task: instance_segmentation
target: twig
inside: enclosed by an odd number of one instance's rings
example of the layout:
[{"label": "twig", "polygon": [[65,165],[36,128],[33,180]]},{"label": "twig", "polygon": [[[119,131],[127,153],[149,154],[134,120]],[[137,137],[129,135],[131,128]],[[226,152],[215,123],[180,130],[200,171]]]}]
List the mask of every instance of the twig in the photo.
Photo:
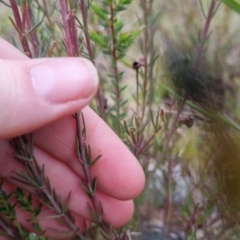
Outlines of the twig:
[{"label": "twig", "polygon": [[114,23],[114,9],[113,2],[109,2],[110,14],[110,29],[112,41],[111,51],[112,53],[112,60],[113,60],[112,64],[114,75],[115,80],[116,84],[115,83],[116,99],[116,108],[117,116],[116,116],[118,120],[117,123],[117,132],[119,136],[120,134],[120,122],[119,124],[120,118],[120,106],[121,100],[120,89],[120,85],[118,71],[118,66],[117,64],[118,60],[116,46],[115,32]]},{"label": "twig", "polygon": [[[166,203],[166,209],[164,219],[165,222],[170,223],[172,216],[172,212],[173,208],[172,203],[173,203],[172,198],[172,181],[173,183],[172,174],[172,161],[170,156],[170,152],[169,151],[167,155],[168,163],[168,175],[166,176],[167,184]],[[187,98],[186,95],[182,101],[178,111],[174,118],[173,122],[169,131],[164,141],[164,149],[167,150],[168,150],[170,141],[176,129],[179,118],[181,113],[183,109]]]},{"label": "twig", "polygon": [[[25,54],[29,57],[32,58],[32,54],[30,49],[29,46],[27,38],[26,39],[25,28],[27,26],[23,25],[25,24],[25,14],[22,15],[23,19],[22,21],[20,15],[19,10],[17,4],[18,3],[14,0],[10,0],[10,2],[14,17],[17,29],[16,29],[19,35],[20,40]],[[23,1],[23,7],[25,6],[26,8],[26,5],[24,5],[25,1]]]},{"label": "twig", "polygon": [[95,191],[96,190],[93,190],[94,181],[91,176],[90,169],[88,165],[86,153],[88,151],[83,134],[83,130],[81,126],[81,115],[83,116],[81,112],[75,113],[77,132],[77,137],[79,145],[80,155],[80,159],[79,159],[83,167],[84,173],[86,180],[88,189],[91,189],[88,193],[91,199],[94,209],[94,213],[96,214],[98,225],[99,223],[101,227],[105,233],[110,234],[111,234],[111,227],[104,219],[102,206],[100,201],[99,204],[96,196]]},{"label": "twig", "polygon": [[199,47],[198,48],[197,56],[195,62],[195,63],[193,67],[194,71],[196,71],[199,65],[201,58],[205,42],[207,38],[211,21],[213,16],[216,2],[216,0],[211,0],[211,2],[208,13],[206,20],[201,36],[201,42]]},{"label": "twig", "polygon": [[[66,224],[71,228],[80,239],[84,239],[83,235],[81,233],[79,228],[75,225],[73,220],[69,213],[62,209],[60,205],[62,201],[57,202],[55,198],[56,194],[53,197],[53,191],[55,194],[55,189],[51,189],[50,184],[47,178],[45,177],[44,173],[45,172],[40,169],[34,156],[33,147],[33,141],[31,133],[28,137],[26,136],[18,137],[11,140],[12,145],[16,151],[17,148],[20,151],[16,153],[28,159],[29,160],[24,162],[24,163],[30,175],[30,176],[35,183],[36,194],[43,204],[48,205],[48,204],[44,198],[46,198],[57,213],[61,215]],[[27,139],[28,140],[23,140],[23,139]]]},{"label": "twig", "polygon": [[162,128],[161,124],[155,131],[154,133],[146,142],[141,148],[137,150],[136,155],[140,154],[142,152],[150,145],[151,141],[155,138],[157,134]]},{"label": "twig", "polygon": [[143,122],[143,120],[145,113],[146,103],[146,99],[148,80],[148,51],[149,35],[148,30],[149,32],[148,25],[149,25],[148,20],[149,15],[148,2],[147,0],[141,0],[142,7],[144,16],[144,53],[144,61],[145,59],[144,72],[143,89],[143,97],[142,110],[142,114],[141,119]]},{"label": "twig", "polygon": [[[77,134],[80,150],[81,156],[81,160],[80,158],[83,167],[86,180],[88,185],[91,186],[92,186],[93,183],[88,165],[86,158],[86,144],[83,138],[82,130],[80,121],[81,117],[81,112],[79,112],[75,114],[76,120]],[[103,220],[102,219],[97,202],[97,200],[95,195],[94,193],[91,197],[91,201],[92,200],[95,212],[99,218],[99,221]]]},{"label": "twig", "polygon": [[[44,15],[45,16],[46,16],[49,26],[50,29],[53,36],[54,38],[54,25],[52,21],[48,10],[48,6],[46,0],[42,0],[43,4],[42,11],[43,9]],[[41,6],[38,2],[39,7],[41,7]]]},{"label": "twig", "polygon": [[[79,152],[80,154],[79,159],[83,167],[85,177],[87,184],[87,192],[91,199],[91,201],[93,205],[94,210],[94,214],[96,214],[98,223],[100,224],[102,228],[106,233],[109,232],[108,225],[104,220],[103,217],[103,213],[101,207],[102,207],[100,202],[99,204],[98,201],[96,197],[95,192],[96,189],[93,189],[95,179],[92,179],[90,171],[90,168],[87,161],[87,157],[86,154],[88,150],[83,135],[83,128],[85,132],[86,131],[84,123],[84,118],[82,124],[84,125],[82,128],[81,123],[81,115],[83,118],[83,116],[80,110],[79,112],[75,113],[74,115],[76,123],[77,135]],[[67,50],[68,54],[71,54],[71,49],[73,45],[75,50],[75,55],[79,56],[79,53],[78,49],[76,35],[77,37],[77,30],[73,21],[75,22],[75,14],[73,11],[69,16],[70,20],[71,32],[70,32],[66,34],[66,38],[68,37],[69,39],[64,39],[68,42],[67,46]],[[61,5],[62,13],[64,13],[65,17],[63,17],[63,21],[66,21],[67,6],[65,0],[60,1],[65,3]],[[65,32],[70,30],[64,28]]]},{"label": "twig", "polygon": [[136,100],[136,113],[138,116],[139,112],[138,113],[139,105],[139,69],[136,69],[136,95],[137,93]]},{"label": "twig", "polygon": [[164,141],[164,149],[168,149],[170,141],[176,129],[176,127],[179,121],[180,115],[185,105],[187,99],[187,95],[185,93],[185,97],[182,99],[181,104],[175,116],[170,129]]},{"label": "twig", "polygon": [[10,5],[6,3],[2,0],[0,0],[1,3],[8,7],[12,7]]},{"label": "twig", "polygon": [[[90,59],[95,66],[94,53],[93,48],[90,39],[88,25],[88,12],[87,7],[85,1],[86,0],[80,0],[80,7],[82,15],[83,25],[84,28],[83,29],[85,37],[87,48]],[[97,92],[97,98],[100,112],[100,116],[104,118],[105,111],[104,106],[104,97],[100,88],[100,85]]]},{"label": "twig", "polygon": [[17,240],[21,239],[21,235],[20,237],[15,229],[14,230],[12,226],[10,227],[8,226],[4,220],[0,217],[0,228],[1,228],[5,231],[7,235],[11,237],[12,239],[16,239]]},{"label": "twig", "polygon": [[73,55],[72,46],[70,30],[69,25],[69,16],[66,0],[60,0],[60,6],[61,10],[62,18],[64,29],[64,38],[66,46],[67,53],[69,57],[72,57]]},{"label": "twig", "polygon": [[[31,29],[34,25],[34,20],[32,10],[30,5],[28,4],[27,3],[25,11],[26,19],[26,25],[28,29]],[[36,33],[36,31],[34,30],[29,33],[30,39],[30,41],[33,47],[35,57],[39,55],[39,49],[38,47],[39,43]],[[22,13],[24,16],[24,12]]]},{"label": "twig", "polygon": [[[199,65],[204,45],[205,42],[208,34],[210,24],[214,11],[216,0],[212,0],[210,6],[209,10],[204,27],[202,32],[201,39],[201,43],[198,49],[197,55],[195,63],[192,67],[195,73]],[[186,92],[181,102],[181,104],[171,126],[171,127],[164,141],[164,148],[166,151],[169,147],[169,144],[172,137],[176,129],[179,119],[181,113],[187,100],[187,94]],[[168,172],[169,170],[168,176],[168,180],[167,185],[168,183],[167,199],[166,197],[167,203],[167,209],[165,219],[168,223],[170,221],[171,217],[171,211],[172,207],[170,206],[172,201],[171,198],[172,198],[171,194],[172,174],[172,164],[170,160],[168,163]]]},{"label": "twig", "polygon": [[188,220],[187,224],[184,231],[185,235],[185,236],[184,240],[187,240],[188,238],[188,233],[190,232],[191,228],[195,222],[196,220],[196,216],[198,212],[199,208],[198,204],[197,204],[193,206],[195,207],[194,208],[189,219]]},{"label": "twig", "polygon": [[72,8],[70,9],[69,18],[69,22],[71,37],[72,44],[73,50],[73,55],[75,56],[79,56],[78,45],[78,39],[77,28],[75,19],[76,15],[76,9]]}]

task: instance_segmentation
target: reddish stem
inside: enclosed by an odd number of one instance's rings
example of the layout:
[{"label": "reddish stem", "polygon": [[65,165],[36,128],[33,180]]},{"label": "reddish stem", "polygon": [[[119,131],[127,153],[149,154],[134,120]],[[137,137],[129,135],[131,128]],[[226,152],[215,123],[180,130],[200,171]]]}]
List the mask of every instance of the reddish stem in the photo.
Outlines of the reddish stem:
[{"label": "reddish stem", "polygon": [[214,11],[216,3],[216,0],[212,0],[210,5],[208,13],[204,27],[202,31],[201,38],[201,42],[198,48],[197,56],[195,62],[193,69],[196,71],[197,67],[198,68],[201,58],[205,42],[208,35],[209,28],[210,26],[211,20],[213,16]]},{"label": "reddish stem", "polygon": [[23,0],[22,3],[22,33],[26,28],[27,14],[26,9],[27,3],[26,5],[26,0]]},{"label": "reddish stem", "polygon": [[22,32],[23,28],[22,30],[22,23],[19,11],[17,4],[15,0],[10,0],[10,2],[13,13],[16,25],[19,31]]},{"label": "reddish stem", "polygon": [[[23,22],[22,22],[19,11],[17,4],[15,0],[10,0],[10,2],[14,17],[16,25],[18,29],[19,36],[24,52],[28,57],[32,58],[32,55],[30,49],[25,33],[25,25],[24,27],[26,15],[25,12],[22,17],[23,18]],[[23,8],[24,6],[24,1],[23,3]]]},{"label": "reddish stem", "polygon": [[149,25],[148,22],[149,13],[148,8],[148,1],[146,0],[144,0],[142,4],[143,4],[142,6],[144,13],[144,26],[145,24],[144,33],[144,61],[145,59],[144,72],[143,89],[143,96],[142,111],[142,115],[141,119],[143,122],[144,115],[145,117],[146,99],[147,92],[148,78],[148,47],[149,37],[148,30],[149,32],[148,25]]},{"label": "reddish stem", "polygon": [[[80,3],[80,7],[82,15],[83,25],[84,28],[83,29],[85,37],[87,48],[90,59],[95,66],[94,55],[93,47],[90,40],[90,39],[88,27],[88,14],[87,7],[84,0],[81,0]],[[104,98],[100,88],[99,86],[97,93],[97,98],[99,106],[99,110],[101,117],[104,117],[105,110],[104,107]]]},{"label": "reddish stem", "polygon": [[[81,116],[81,112],[79,112],[75,114],[76,119],[77,133],[81,155],[82,167],[83,165],[84,172],[88,186],[92,186],[93,183],[88,165],[86,158],[86,154],[85,149],[86,144],[83,138],[82,130],[80,120]],[[100,213],[99,209],[95,195],[94,194],[91,198],[94,208],[95,212],[97,215],[100,221],[101,221],[102,217]]]},{"label": "reddish stem", "polygon": [[70,17],[69,21],[71,37],[73,49],[73,55],[75,56],[79,56],[78,46],[77,29],[76,23],[75,19],[76,11],[75,9],[70,9],[70,13],[69,17]]},{"label": "reddish stem", "polygon": [[145,150],[150,144],[152,140],[156,137],[157,133],[162,129],[162,126],[159,126],[154,133],[146,142],[142,147],[138,149],[136,154],[138,155],[139,154]]},{"label": "reddish stem", "polygon": [[[39,54],[39,48],[38,50],[39,43],[36,32],[36,30],[34,30],[29,33],[31,43],[33,47],[35,57],[36,55],[36,58]],[[34,20],[31,7],[28,5],[27,4],[26,15],[26,26],[29,30],[30,29],[34,26]]]},{"label": "reddish stem", "polygon": [[64,29],[64,38],[66,46],[67,54],[70,57],[74,56],[73,55],[72,46],[70,30],[69,23],[69,17],[68,8],[66,0],[60,0],[60,6],[61,10],[62,18]]}]

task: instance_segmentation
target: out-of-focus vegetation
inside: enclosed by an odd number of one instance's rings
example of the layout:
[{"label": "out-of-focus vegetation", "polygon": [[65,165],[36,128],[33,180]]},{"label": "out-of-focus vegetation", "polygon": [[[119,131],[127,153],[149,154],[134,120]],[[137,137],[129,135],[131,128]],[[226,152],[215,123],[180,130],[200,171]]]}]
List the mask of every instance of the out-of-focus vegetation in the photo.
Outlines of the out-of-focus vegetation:
[{"label": "out-of-focus vegetation", "polygon": [[[139,160],[146,174],[146,185],[144,191],[135,201],[136,210],[132,222],[121,231],[128,230],[126,234],[119,234],[117,239],[136,239],[149,240],[162,239],[189,240],[198,239],[211,240],[215,239],[224,240],[239,239],[240,235],[239,223],[240,199],[240,149],[239,145],[240,135],[240,73],[239,69],[240,55],[240,30],[238,9],[239,1],[222,1],[170,0],[166,1],[154,0],[142,0],[126,1],[124,12],[116,10],[113,24],[116,33],[111,32],[109,25],[109,13],[106,6],[113,1],[93,1],[89,5],[87,17],[89,37],[82,30],[87,27],[82,22],[83,12],[77,6],[78,44],[80,55],[90,58],[98,69],[101,82],[100,91],[92,106],[99,114],[114,130]],[[62,37],[63,27],[61,21],[61,15],[54,0],[49,2],[48,11],[41,9],[38,1],[32,1],[35,25],[45,14],[44,22],[36,28],[39,44],[32,57],[67,56],[66,46]],[[12,41],[12,35],[21,50],[20,42],[8,18],[7,7],[0,5],[1,20],[0,31],[3,38]],[[88,237],[100,239],[99,232],[92,228]],[[92,55],[86,40],[90,40],[95,54]],[[114,49],[113,38],[116,44]]]}]

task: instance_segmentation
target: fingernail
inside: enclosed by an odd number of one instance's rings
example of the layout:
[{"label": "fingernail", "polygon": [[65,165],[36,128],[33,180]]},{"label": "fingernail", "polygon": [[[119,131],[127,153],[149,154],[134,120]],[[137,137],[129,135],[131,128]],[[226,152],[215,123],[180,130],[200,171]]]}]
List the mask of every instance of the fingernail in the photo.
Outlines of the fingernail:
[{"label": "fingernail", "polygon": [[97,73],[93,65],[88,60],[81,58],[62,58],[58,59],[50,59],[35,65],[30,68],[29,73],[32,85],[36,92],[40,97],[46,101],[53,103],[61,103],[83,99],[89,98],[95,91],[98,84],[98,78]]}]

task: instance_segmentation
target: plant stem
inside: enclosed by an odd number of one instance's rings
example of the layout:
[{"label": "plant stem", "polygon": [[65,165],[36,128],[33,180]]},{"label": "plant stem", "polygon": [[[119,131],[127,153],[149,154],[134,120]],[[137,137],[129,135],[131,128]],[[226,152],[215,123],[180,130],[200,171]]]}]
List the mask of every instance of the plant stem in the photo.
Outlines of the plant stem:
[{"label": "plant stem", "polygon": [[[85,149],[86,148],[84,140],[82,134],[82,132],[80,120],[81,112],[79,112],[75,114],[76,125],[77,129],[77,135],[79,143],[79,146],[81,154],[81,161],[84,171],[86,180],[88,184],[88,186],[92,186],[92,180],[87,162],[86,158]],[[78,30],[74,27],[73,26],[72,31],[70,35],[70,30],[69,33],[65,35],[69,37],[69,39],[65,39],[69,44],[66,46],[69,48],[73,45],[72,43],[77,39],[72,39],[77,36],[76,31]],[[100,216],[99,209],[97,205],[97,201],[94,195],[92,198],[93,206],[94,204],[94,209],[97,215]],[[66,4],[62,4],[62,14],[63,12],[65,16],[67,11],[67,6]],[[68,53],[72,52],[68,48],[67,51]],[[63,17],[63,21],[66,21],[66,19],[67,18]],[[64,27],[64,30],[65,32],[69,30],[69,29],[65,29]],[[66,3],[65,0],[62,0],[60,1]],[[76,45],[75,47],[76,51],[78,49]],[[79,55],[78,51],[76,54]],[[74,19],[71,20],[75,20],[75,17]]]},{"label": "plant stem", "polygon": [[175,116],[170,129],[164,141],[164,149],[166,149],[167,150],[169,146],[170,141],[176,129],[176,127],[178,123],[180,115],[185,105],[187,99],[187,95],[185,94],[184,98],[182,100],[179,108],[176,115]]},{"label": "plant stem", "polygon": [[153,135],[149,138],[143,146],[137,150],[136,155],[136,156],[142,152],[150,145],[151,141],[155,138],[158,133],[162,128],[161,124],[155,131]]},{"label": "plant stem", "polygon": [[77,57],[79,56],[78,45],[77,28],[75,19],[76,15],[76,9],[70,9],[69,18],[69,22],[71,37],[72,44],[73,50],[73,56]]},{"label": "plant stem", "polygon": [[[209,9],[208,13],[204,27],[202,31],[200,47],[199,45],[197,55],[195,62],[193,66],[194,72],[196,71],[200,63],[201,58],[203,50],[204,44],[208,35],[209,28],[211,20],[213,16],[216,0],[212,0]],[[168,157],[169,162],[168,163],[168,174],[167,179],[168,177],[167,186],[168,184],[167,191],[167,196],[166,201],[167,199],[167,207],[165,219],[168,222],[170,222],[172,213],[172,193],[171,189],[172,181],[172,163],[170,159],[170,157]],[[171,127],[164,141],[164,149],[168,150],[170,141],[176,129],[179,119],[181,113],[187,100],[187,95],[186,92],[181,102],[181,104],[171,126]]]},{"label": "plant stem", "polygon": [[[83,137],[83,130],[81,126],[81,112],[75,113],[77,132],[77,136],[79,145],[80,153],[80,159],[79,159],[82,164],[87,184],[88,187],[92,188],[93,184],[93,181],[91,175],[89,166],[88,166],[86,154],[87,149],[86,145],[85,140]],[[105,223],[103,213],[100,209],[101,207],[101,203],[98,204],[98,201],[96,197],[95,192],[94,192],[90,194],[90,197],[93,205],[94,211],[97,217],[98,222],[105,233],[111,233],[111,229],[110,225],[106,222]]]},{"label": "plant stem", "polygon": [[[74,231],[77,236],[81,239],[85,239],[84,238],[80,231],[79,227],[76,226],[72,220],[72,218],[62,209],[60,205],[62,201],[58,200],[58,202],[53,195],[54,189],[51,189],[50,184],[49,184],[47,179],[44,175],[44,171],[41,170],[37,164],[32,147],[33,147],[33,142],[32,135],[31,133],[28,137],[28,142],[26,143],[24,142],[23,137],[14,138],[11,142],[14,149],[21,149],[19,150],[21,151],[16,153],[18,154],[25,157],[29,159],[28,161],[24,163],[26,167],[30,172],[29,173],[33,181],[35,181],[38,186],[37,188],[35,187],[38,198],[43,204],[47,205],[51,204],[51,205],[57,213],[61,215],[63,219],[69,228]],[[46,202],[45,197],[49,202],[50,203],[46,203]],[[26,135],[25,138],[27,137]]]},{"label": "plant stem", "polygon": [[201,41],[199,46],[198,48],[197,55],[194,66],[193,67],[194,71],[196,71],[200,63],[201,58],[204,46],[205,43],[208,36],[209,29],[211,21],[213,16],[216,3],[216,0],[211,0],[211,2],[208,13],[204,27],[202,31],[201,37]]},{"label": "plant stem", "polygon": [[[86,151],[87,153],[87,147],[85,141],[83,137],[83,131],[81,124],[81,116],[83,116],[80,110],[79,112],[78,112],[74,114],[76,123],[77,135],[79,145],[78,147],[80,151],[80,159],[79,159],[82,165],[84,172],[85,178],[87,183],[87,187],[91,189],[91,194],[89,194],[93,205],[94,211],[98,219],[98,223],[100,223],[104,231],[108,232],[107,225],[108,224],[104,224],[103,214],[100,211],[100,204],[98,204],[98,201],[95,195],[95,192],[92,192],[93,182],[94,181],[91,176],[90,169],[87,160]],[[69,42],[68,43],[67,46],[67,50],[68,54],[71,54],[71,49],[73,45],[75,50],[75,55],[79,56],[79,55],[76,38],[77,34],[77,30],[73,21],[75,22],[75,17],[73,13],[72,15],[70,10],[70,22],[71,30],[70,32],[68,27],[66,30],[64,27],[64,32],[69,31],[69,34],[67,32],[66,36],[65,41]],[[61,6],[63,17],[63,21],[67,22],[66,21],[67,6],[65,0],[61,0],[62,4]],[[84,14],[84,24],[86,24],[86,7],[84,1],[81,1],[81,7]],[[88,45],[92,60],[94,60],[92,53],[92,49],[91,46],[90,41],[88,41]],[[86,32],[88,39],[89,40],[89,36]],[[83,126],[84,129],[86,127],[84,126]],[[83,123],[84,125],[84,120]]]},{"label": "plant stem", "polygon": [[83,25],[84,29],[83,29],[85,37],[87,48],[89,55],[90,59],[93,63],[94,64],[95,64],[94,57],[93,49],[91,43],[89,35],[88,22],[88,13],[87,6],[85,0],[81,0],[80,3],[80,7],[82,15]]},{"label": "plant stem", "polygon": [[145,62],[144,69],[143,89],[143,95],[142,112],[142,116],[141,118],[142,122],[145,114],[147,92],[148,78],[148,47],[149,37],[148,30],[149,32],[148,25],[149,25],[148,20],[149,15],[148,8],[148,1],[146,0],[141,0],[143,12],[144,12],[144,26],[145,24],[144,33],[144,58]]},{"label": "plant stem", "polygon": [[0,228],[1,228],[5,231],[7,235],[11,237],[12,239],[16,239],[17,240],[21,239],[21,235],[20,237],[15,229],[14,230],[12,226],[10,227],[6,224],[4,220],[0,217]]},{"label": "plant stem", "polygon": [[136,100],[136,113],[138,117],[139,111],[138,113],[139,107],[139,71],[140,70],[136,69],[136,95],[137,93]]},{"label": "plant stem", "polygon": [[0,4],[1,3],[8,7],[12,7],[10,5],[6,3],[2,0],[0,0]]},{"label": "plant stem", "polygon": [[[76,119],[77,135],[80,149],[81,155],[81,160],[85,176],[88,186],[92,186],[93,181],[92,180],[90,172],[86,158],[86,144],[83,138],[82,130],[80,121],[81,117],[81,112],[79,112],[75,114]],[[95,212],[99,218],[100,222],[101,221],[102,217],[99,211],[99,206],[98,208],[97,200],[95,196],[95,194],[94,193],[91,197],[92,202],[94,207]]]},{"label": "plant stem", "polygon": [[62,17],[63,24],[64,28],[64,38],[66,46],[67,54],[70,57],[74,56],[73,55],[72,46],[70,30],[69,25],[69,21],[68,10],[66,0],[60,0],[60,6]]},{"label": "plant stem", "polygon": [[[37,57],[39,54],[39,48],[38,50],[39,43],[36,32],[35,30],[29,33],[30,39],[31,44],[32,44],[35,57]],[[27,22],[26,20],[27,26],[27,28],[30,29],[34,26],[34,20],[32,10],[29,4],[27,4],[26,9],[26,14]]]},{"label": "plant stem", "polygon": [[120,122],[119,124],[120,118],[120,105],[121,101],[120,88],[120,84],[119,79],[117,62],[118,60],[116,48],[115,30],[114,27],[114,8],[112,0],[109,4],[110,10],[110,29],[112,40],[111,53],[112,51],[112,64],[114,75],[115,80],[116,84],[115,83],[116,99],[116,108],[117,116],[116,116],[118,121],[117,124],[117,132],[119,136],[120,134]]},{"label": "plant stem", "polygon": [[84,237],[80,231],[79,227],[77,227],[69,216],[65,213],[64,213],[62,209],[56,201],[52,195],[52,193],[44,186],[43,188],[42,186],[42,191],[45,195],[54,208],[54,209],[58,214],[62,215],[62,217],[64,221],[71,230],[73,230],[78,237],[83,240],[84,239],[85,239]]},{"label": "plant stem", "polygon": [[[90,40],[88,24],[88,13],[87,6],[85,2],[85,0],[80,0],[80,7],[82,15],[83,25],[84,28],[83,29],[85,37],[87,48],[90,59],[95,66],[94,53],[93,48]],[[97,97],[99,108],[100,116],[104,118],[105,111],[104,108],[104,98],[100,88],[100,85],[97,92]]]},{"label": "plant stem", "polygon": [[196,218],[199,211],[199,207],[198,204],[195,204],[192,212],[187,222],[187,224],[184,231],[185,235],[185,236],[184,240],[187,240],[188,238],[188,234],[192,229],[192,225],[193,227],[196,221]]},{"label": "plant stem", "polygon": [[182,101],[177,113],[175,116],[170,129],[164,141],[164,148],[167,152],[168,151],[167,157],[168,161],[168,175],[166,176],[167,180],[166,207],[165,216],[164,218],[165,222],[170,223],[172,216],[172,209],[173,211],[172,202],[173,204],[172,197],[172,189],[171,191],[172,185],[172,180],[173,182],[172,175],[172,161],[170,155],[169,149],[169,144],[172,137],[176,129],[179,119],[181,113],[183,109],[186,102],[187,97],[186,93],[185,96]]},{"label": "plant stem", "polygon": [[[25,14],[23,14],[23,18],[22,21],[20,15],[19,10],[17,4],[18,3],[14,0],[10,0],[10,2],[14,17],[17,29],[16,29],[19,35],[20,40],[25,54],[29,57],[32,58],[32,54],[29,47],[28,41],[26,37],[25,30]],[[26,5],[25,1],[23,2],[23,7],[26,6],[25,3]]]},{"label": "plant stem", "polygon": [[[53,36],[54,39],[54,25],[52,21],[49,13],[48,6],[46,0],[42,0],[43,4],[43,11],[45,16],[46,16],[48,24],[49,24],[49,27],[51,31],[51,33]],[[39,6],[41,6],[40,3]]]}]

